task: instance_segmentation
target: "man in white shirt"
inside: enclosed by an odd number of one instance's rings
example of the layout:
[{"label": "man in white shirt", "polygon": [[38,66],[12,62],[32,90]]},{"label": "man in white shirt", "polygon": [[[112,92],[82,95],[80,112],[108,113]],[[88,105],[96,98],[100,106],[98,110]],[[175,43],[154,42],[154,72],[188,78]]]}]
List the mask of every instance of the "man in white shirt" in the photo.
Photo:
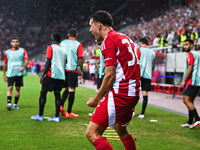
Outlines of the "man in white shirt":
[{"label": "man in white shirt", "polygon": [[91,82],[93,77],[95,82],[95,66],[93,62],[89,67],[90,80]]}]

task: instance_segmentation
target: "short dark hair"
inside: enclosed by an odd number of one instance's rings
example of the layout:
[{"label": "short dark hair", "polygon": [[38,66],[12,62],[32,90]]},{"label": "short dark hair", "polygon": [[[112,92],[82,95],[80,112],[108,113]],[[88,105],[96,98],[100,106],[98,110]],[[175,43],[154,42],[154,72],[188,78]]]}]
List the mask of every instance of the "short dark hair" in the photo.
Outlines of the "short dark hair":
[{"label": "short dark hair", "polygon": [[113,19],[109,12],[102,10],[100,10],[98,11],[93,14],[92,14],[90,18],[93,18],[93,21],[102,23],[103,25],[112,26],[113,24]]},{"label": "short dark hair", "polygon": [[68,33],[71,37],[76,37],[77,34],[77,30],[75,28],[71,28]]},{"label": "short dark hair", "polygon": [[139,42],[143,42],[141,43],[148,45],[148,40],[145,38],[141,38]]},{"label": "short dark hair", "polygon": [[190,39],[187,39],[183,42],[188,42],[193,45],[194,45],[194,41]]},{"label": "short dark hair", "polygon": [[18,40],[19,42],[19,38],[17,37],[12,37],[10,41],[11,43],[12,41],[13,40]]},{"label": "short dark hair", "polygon": [[53,33],[51,38],[53,42],[60,43],[61,41],[61,37],[59,33]]}]

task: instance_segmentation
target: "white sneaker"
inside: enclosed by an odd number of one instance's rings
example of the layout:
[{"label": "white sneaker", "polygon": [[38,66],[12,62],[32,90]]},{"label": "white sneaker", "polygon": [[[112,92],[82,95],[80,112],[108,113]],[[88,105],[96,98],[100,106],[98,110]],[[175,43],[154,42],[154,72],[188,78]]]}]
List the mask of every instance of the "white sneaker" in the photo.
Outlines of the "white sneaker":
[{"label": "white sneaker", "polygon": [[132,117],[135,117],[135,112],[133,112]]},{"label": "white sneaker", "polygon": [[145,118],[144,114],[140,114],[138,117],[138,118],[143,119]]},{"label": "white sneaker", "polygon": [[92,116],[93,113],[90,113],[87,115]]},{"label": "white sneaker", "polygon": [[196,121],[194,124],[190,125],[190,127],[188,128],[192,129],[197,127],[200,126],[200,121]]},{"label": "white sneaker", "polygon": [[184,128],[188,128],[192,125],[191,124],[185,123],[186,124],[182,124],[181,127]]},{"label": "white sneaker", "polygon": [[6,107],[8,110],[11,110],[12,106],[11,103],[8,103]]},{"label": "white sneaker", "polygon": [[19,106],[18,108],[17,104],[13,104],[13,109],[19,110]]},{"label": "white sneaker", "polygon": [[49,118],[48,121],[56,122],[60,122],[60,117],[58,117],[54,116],[53,118]]}]

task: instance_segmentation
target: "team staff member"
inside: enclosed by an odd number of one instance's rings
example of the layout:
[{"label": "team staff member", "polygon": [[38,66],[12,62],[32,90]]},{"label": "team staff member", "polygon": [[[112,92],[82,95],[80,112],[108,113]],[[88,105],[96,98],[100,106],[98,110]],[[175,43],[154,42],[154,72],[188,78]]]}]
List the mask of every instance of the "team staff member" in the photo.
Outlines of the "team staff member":
[{"label": "team staff member", "polygon": [[[189,114],[189,118],[187,123],[181,125],[181,127],[188,127],[192,129],[193,128],[200,126],[200,119],[196,109],[194,105],[194,100],[198,93],[200,85],[200,54],[193,49],[194,44],[193,40],[189,39],[186,39],[184,42],[184,46],[183,46],[186,52],[188,52],[188,53],[185,65],[185,69],[183,77],[183,80],[180,85],[181,88],[184,88],[183,97],[183,101],[187,108],[188,108]],[[193,119],[195,119],[194,125],[193,123]]]},{"label": "team staff member", "polygon": [[[66,71],[65,73],[66,79],[64,83],[65,91],[63,92],[61,104],[60,108],[61,114],[66,116],[67,117],[77,117],[80,115],[72,113],[72,107],[74,102],[75,96],[75,90],[77,86],[78,88],[78,68],[77,70],[78,63],[79,61],[79,64],[81,72],[81,77],[83,77],[83,59],[82,61],[83,53],[82,44],[76,40],[76,39],[78,35],[77,30],[73,28],[71,28],[68,34],[69,38],[64,40],[61,42],[61,46],[67,51],[67,58]],[[68,96],[69,93],[68,104],[68,109],[66,113],[64,109],[64,104]]]},{"label": "team staff member", "polygon": [[127,126],[130,121],[132,117],[132,110],[138,102],[139,98],[140,76],[140,70],[139,61],[136,54],[136,48],[132,40],[125,35],[117,32],[112,29],[113,20],[111,16],[108,12],[101,10],[93,14],[90,19],[90,31],[94,36],[97,42],[102,41],[101,47],[101,51],[104,57],[105,67],[105,75],[101,86],[97,94],[94,98],[89,98],[87,105],[90,107],[95,107],[98,105],[91,118],[87,131],[86,135],[90,142],[94,145],[96,149],[113,149],[109,142],[102,136],[103,133],[108,126],[115,129],[119,136],[126,150],[135,150],[136,148],[135,142],[131,134],[127,130]]},{"label": "team staff member", "polygon": [[61,97],[60,92],[62,88],[62,85],[65,79],[65,69],[67,54],[65,50],[58,44],[61,42],[61,38],[60,34],[56,33],[55,32],[52,36],[52,42],[53,44],[47,47],[47,51],[46,56],[47,59],[42,77],[41,76],[40,82],[42,85],[42,89],[40,93],[39,104],[39,114],[36,116],[32,116],[31,119],[36,120],[43,121],[44,117],[43,118],[43,113],[46,101],[46,95],[48,91],[54,91],[56,110],[55,116],[52,118],[48,119],[48,121],[60,122],[60,118],[59,115],[60,111],[60,107]]},{"label": "team staff member", "polygon": [[[20,87],[23,86],[23,76],[26,75],[27,71],[26,68],[28,64],[28,60],[29,58],[25,49],[20,47],[19,46],[20,43],[18,38],[17,37],[13,37],[11,40],[11,42],[12,48],[6,50],[4,57],[3,74],[4,81],[7,82],[8,86],[7,97],[7,109],[10,110],[11,110],[12,105],[11,104],[12,97],[12,93],[14,82],[16,87],[15,97],[15,101],[13,107],[15,109],[19,109],[19,107],[17,106],[20,94]],[[7,70],[7,74],[6,76],[6,72]]]},{"label": "team staff member", "polygon": [[146,38],[141,38],[139,42],[140,46],[140,62],[141,80],[141,84],[143,99],[142,109],[141,113],[138,117],[138,118],[143,119],[145,118],[144,114],[145,114],[146,107],[148,103],[148,91],[151,91],[151,84],[152,76],[152,72],[155,66],[155,52],[148,47],[147,48],[148,42]]}]

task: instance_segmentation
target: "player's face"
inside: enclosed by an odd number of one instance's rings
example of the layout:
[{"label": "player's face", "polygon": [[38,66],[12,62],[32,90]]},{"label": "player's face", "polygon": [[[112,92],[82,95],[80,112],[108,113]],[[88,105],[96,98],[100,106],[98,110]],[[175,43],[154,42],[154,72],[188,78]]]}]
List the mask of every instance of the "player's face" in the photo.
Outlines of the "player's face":
[{"label": "player's face", "polygon": [[20,44],[18,39],[13,39],[11,42],[11,44],[14,49],[18,49],[19,45]]},{"label": "player's face", "polygon": [[96,43],[97,42],[98,43],[103,41],[103,38],[101,34],[100,29],[101,24],[99,22],[95,22],[94,23],[93,18],[91,18],[89,23],[90,27],[89,33],[90,32],[94,35]]},{"label": "player's face", "polygon": [[185,41],[183,47],[187,53],[188,52],[193,48],[193,45],[191,44],[187,41],[186,43]]}]

